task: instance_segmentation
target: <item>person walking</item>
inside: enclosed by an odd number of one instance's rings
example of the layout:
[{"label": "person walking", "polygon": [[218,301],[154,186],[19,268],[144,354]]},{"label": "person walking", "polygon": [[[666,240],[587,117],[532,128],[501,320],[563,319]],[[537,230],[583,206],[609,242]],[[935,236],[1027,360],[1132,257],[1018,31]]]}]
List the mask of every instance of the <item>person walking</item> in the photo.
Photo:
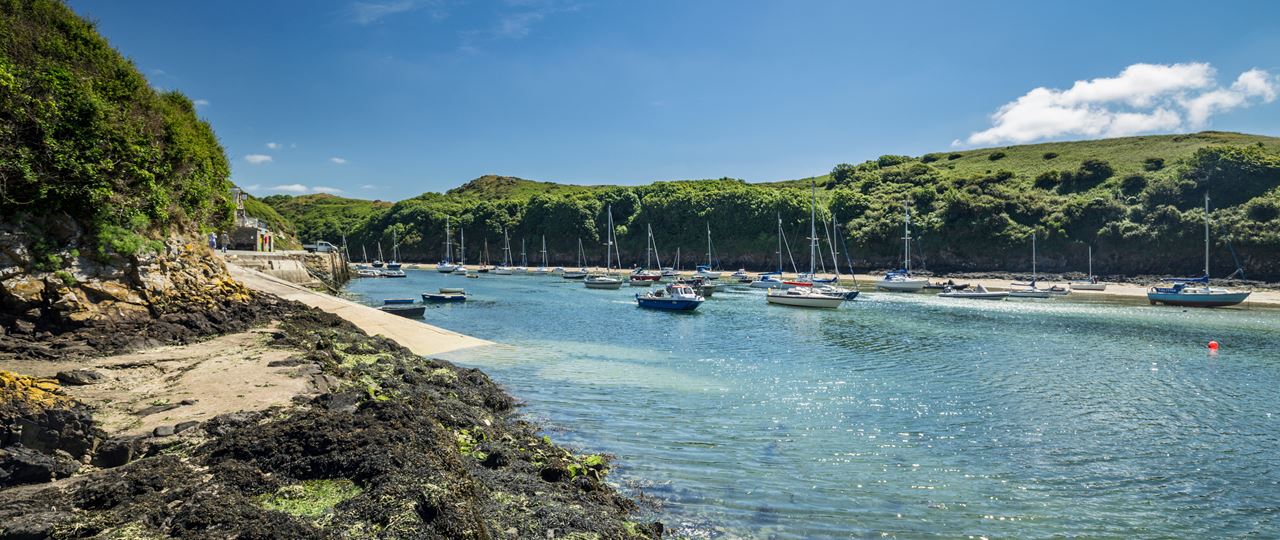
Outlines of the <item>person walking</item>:
[{"label": "person walking", "polygon": [[220,237],[221,249],[224,254],[226,253],[228,249],[229,240],[229,236],[224,230]]},{"label": "person walking", "polygon": [[210,232],[208,236],[208,240],[209,246],[212,250],[217,250],[217,236],[215,232]]}]

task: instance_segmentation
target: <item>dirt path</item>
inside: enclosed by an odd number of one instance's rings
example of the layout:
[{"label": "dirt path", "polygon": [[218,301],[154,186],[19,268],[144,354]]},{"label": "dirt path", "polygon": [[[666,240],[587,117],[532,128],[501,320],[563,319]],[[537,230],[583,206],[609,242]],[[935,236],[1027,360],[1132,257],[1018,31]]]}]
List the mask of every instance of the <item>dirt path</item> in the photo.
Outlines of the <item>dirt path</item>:
[{"label": "dirt path", "polygon": [[283,280],[229,263],[228,268],[233,277],[252,289],[302,303],[342,317],[371,335],[381,335],[396,341],[418,355],[429,356],[466,348],[491,344],[491,342],[442,329],[425,323],[390,314],[374,308],[326,294],[315,292]]}]

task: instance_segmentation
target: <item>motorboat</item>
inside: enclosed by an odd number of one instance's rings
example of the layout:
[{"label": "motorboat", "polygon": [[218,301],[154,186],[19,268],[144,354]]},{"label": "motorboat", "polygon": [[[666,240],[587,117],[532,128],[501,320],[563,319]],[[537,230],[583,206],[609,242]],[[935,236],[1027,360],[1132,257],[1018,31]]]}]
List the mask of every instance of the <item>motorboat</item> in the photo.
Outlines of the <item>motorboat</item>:
[{"label": "motorboat", "polygon": [[421,295],[423,302],[432,303],[448,303],[465,302],[467,298],[464,290],[460,288],[441,288],[438,293],[422,293]]},{"label": "motorboat", "polygon": [[619,289],[623,283],[623,280],[615,276],[604,274],[592,274],[585,276],[584,281],[585,287],[591,289]]},{"label": "motorboat", "polygon": [[356,272],[356,276],[360,278],[371,278],[382,277],[382,274],[380,270],[371,268],[358,268]]},{"label": "motorboat", "polygon": [[739,269],[730,276],[739,283],[745,283],[743,284],[751,283],[753,279],[750,274],[745,271],[745,269]]},{"label": "motorboat", "polygon": [[929,290],[945,290],[949,289],[953,291],[962,291],[966,290],[970,287],[970,283],[956,283],[952,280],[948,279],[947,281],[929,282],[925,285],[924,289]]},{"label": "motorboat", "polygon": [[883,279],[875,282],[875,287],[879,290],[893,292],[917,292],[923,289],[928,282],[926,279],[913,278],[905,268],[887,273]]},{"label": "motorboat", "polygon": [[696,293],[693,288],[686,284],[680,283],[673,283],[665,287],[642,295],[637,293],[636,298],[638,305],[642,308],[677,311],[691,311],[696,309],[705,301],[704,297]]},{"label": "motorboat", "polygon": [[845,300],[844,296],[830,295],[815,291],[810,287],[795,287],[787,289],[770,289],[766,296],[768,303],[773,304],[814,308],[838,308]]},{"label": "motorboat", "polygon": [[382,311],[408,318],[414,318],[419,319],[423,317],[425,313],[425,305],[389,305],[378,308]]},{"label": "motorboat", "polygon": [[753,288],[762,288],[766,289],[781,288],[791,288],[792,286],[785,283],[781,278],[781,273],[763,273],[759,275],[757,279],[751,282],[749,286]]},{"label": "motorboat", "polygon": [[381,276],[387,278],[405,278],[408,276],[404,270],[396,269],[391,269],[389,268],[381,270]]},{"label": "motorboat", "polygon": [[1003,300],[1011,294],[1006,291],[990,291],[980,284],[972,290],[963,289],[947,288],[936,295],[943,298],[962,298],[988,300]]},{"label": "motorboat", "polygon": [[724,274],[721,272],[712,270],[709,265],[698,265],[695,271],[695,275],[701,277],[708,279],[718,279]]}]

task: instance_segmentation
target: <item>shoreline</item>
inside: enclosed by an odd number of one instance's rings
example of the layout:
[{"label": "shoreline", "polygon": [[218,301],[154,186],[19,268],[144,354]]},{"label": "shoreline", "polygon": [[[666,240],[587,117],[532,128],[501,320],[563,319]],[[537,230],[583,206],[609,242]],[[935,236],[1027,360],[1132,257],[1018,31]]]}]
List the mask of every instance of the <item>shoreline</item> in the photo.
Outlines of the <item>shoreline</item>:
[{"label": "shoreline", "polygon": [[[1140,278],[1135,282],[1099,281],[1108,285],[1105,291],[1071,291],[1074,297],[1115,299],[1142,302],[1147,302],[1146,293],[1150,286],[1160,280],[1154,279],[1147,281]],[[982,285],[991,290],[1009,290],[1011,281],[1025,281],[1029,275],[1015,272],[974,272],[976,273],[933,276],[919,275],[933,281],[943,281],[950,279],[958,283],[968,283],[972,286]],[[1250,298],[1238,307],[1244,308],[1280,309],[1280,290],[1264,287],[1231,286],[1252,291]],[[883,274],[858,273],[851,277],[842,274],[840,284],[846,286],[856,286],[861,292],[877,292],[873,284],[883,278]],[[433,264],[405,263],[404,269],[435,271]],[[1055,285],[1070,285],[1070,279],[1041,279],[1040,283],[1046,286]],[[733,270],[724,270],[721,283],[737,284],[728,277]],[[783,272],[782,279],[795,279],[798,275],[793,272]],[[604,268],[588,266],[588,272],[603,272]],[[693,276],[694,271],[679,271],[681,277]],[[630,269],[614,270],[614,274],[627,274]],[[516,274],[508,277],[535,277],[530,274]],[[974,274],[999,277],[966,277]],[[479,265],[466,265],[469,270],[477,269]],[[753,276],[760,272],[747,272]],[[559,277],[549,273],[547,277]]]}]

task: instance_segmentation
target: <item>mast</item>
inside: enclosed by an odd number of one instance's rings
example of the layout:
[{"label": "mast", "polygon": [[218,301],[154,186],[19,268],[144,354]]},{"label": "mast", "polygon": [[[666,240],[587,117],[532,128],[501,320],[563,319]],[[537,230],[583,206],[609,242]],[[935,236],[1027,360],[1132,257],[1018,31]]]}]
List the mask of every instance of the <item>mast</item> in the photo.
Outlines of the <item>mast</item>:
[{"label": "mast", "polygon": [[585,268],[583,261],[584,254],[583,253],[583,247],[580,236],[578,239],[578,266],[581,268]]},{"label": "mast", "polygon": [[651,261],[651,257],[653,252],[653,237],[652,233],[651,224],[647,224],[647,233],[646,256],[646,263],[645,268],[648,269]]},{"label": "mast", "polygon": [[1032,260],[1033,268],[1033,276],[1032,283],[1035,283],[1037,280],[1036,265],[1036,234],[1033,230],[1032,237],[1032,244],[1033,256]]},{"label": "mast", "polygon": [[377,262],[382,262],[383,260],[383,256],[381,248],[380,241],[377,242],[378,251],[378,255]]},{"label": "mast", "polygon": [[489,261],[487,246],[487,236],[486,236],[483,243],[483,249],[481,257],[481,266],[487,266]]},{"label": "mast", "polygon": [[1093,276],[1092,269],[1092,265],[1091,244],[1088,247],[1088,276],[1092,281]]},{"label": "mast", "polygon": [[778,248],[777,246],[778,262],[777,271],[780,275],[783,271],[782,248],[783,236],[782,221],[780,217],[780,211],[777,216]]},{"label": "mast", "polygon": [[398,261],[398,238],[397,231],[393,230],[393,253],[392,262]]},{"label": "mast", "polygon": [[1204,274],[1206,281],[1209,276],[1209,254],[1210,232],[1209,198],[1206,192],[1205,197],[1205,220],[1204,224],[1205,234],[1204,270]]},{"label": "mast", "polygon": [[709,221],[707,224],[707,240],[708,244],[707,259],[707,265],[709,270],[713,268],[712,253],[712,244],[710,226],[709,228]]},{"label": "mast", "polygon": [[541,240],[542,247],[541,251],[542,259],[542,267],[545,268],[547,264],[547,253],[545,245],[545,235],[542,235]]},{"label": "mast", "polygon": [[678,272],[680,269],[680,248],[678,245],[675,260],[675,270]]},{"label": "mast", "polygon": [[837,286],[839,283],[839,275],[840,277],[838,258],[838,249],[834,241],[838,228],[833,214],[831,222],[831,230],[828,237],[828,241],[832,256],[834,272]]},{"label": "mast", "polygon": [[613,222],[611,212],[611,204],[607,208],[608,216],[607,220],[606,241],[606,262],[605,273],[608,274],[611,270],[613,238]]},{"label": "mast", "polygon": [[911,200],[908,198],[904,203],[904,211],[905,215],[904,226],[904,269],[906,274],[910,275],[910,263],[911,259],[910,254],[910,241],[911,237],[910,232],[910,224],[911,220],[910,209]]},{"label": "mast", "polygon": [[465,266],[465,233],[464,229],[460,228],[460,241],[459,260],[461,265]]},{"label": "mast", "polygon": [[504,227],[504,231],[503,266],[509,267],[511,262],[510,259],[510,248],[509,237],[508,232],[506,227]]},{"label": "mast", "polygon": [[522,249],[521,253],[522,257],[522,267],[527,267],[526,241],[526,239],[522,237],[521,243]]},{"label": "mast", "polygon": [[367,250],[366,250],[364,245],[362,243],[362,254],[363,262],[367,264],[368,263],[367,256]]},{"label": "mast", "polygon": [[812,278],[816,269],[816,262],[818,243],[816,232],[816,188],[815,181],[811,179],[811,223],[810,248],[811,252],[810,263],[810,278]]},{"label": "mast", "polygon": [[449,217],[446,215],[446,232],[445,236],[446,254],[444,262],[449,263],[452,259],[452,252],[451,245],[452,247],[450,225]]}]

